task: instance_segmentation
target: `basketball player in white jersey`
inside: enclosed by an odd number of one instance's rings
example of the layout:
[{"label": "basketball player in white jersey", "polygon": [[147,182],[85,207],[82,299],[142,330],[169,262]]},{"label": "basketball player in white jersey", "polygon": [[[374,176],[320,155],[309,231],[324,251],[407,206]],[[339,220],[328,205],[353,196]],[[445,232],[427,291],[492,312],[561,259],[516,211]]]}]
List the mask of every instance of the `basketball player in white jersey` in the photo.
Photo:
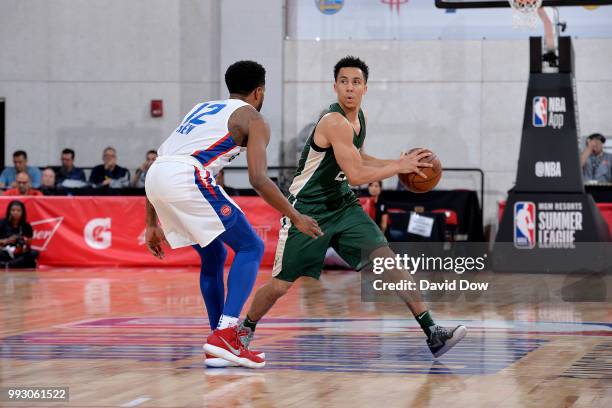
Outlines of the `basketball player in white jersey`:
[{"label": "basketball player in white jersey", "polygon": [[[190,245],[198,251],[202,260],[200,283],[212,331],[204,347],[207,354],[206,365],[223,366],[231,363],[252,368],[259,368],[265,365],[264,354],[250,351],[240,340],[237,323],[242,308],[252,290],[265,246],[249,223],[239,207],[215,181],[215,175],[246,148],[250,184],[270,205],[288,217],[301,232],[314,238],[323,235],[316,221],[297,212],[267,175],[266,148],[270,138],[270,129],[259,112],[263,104],[265,88],[265,69],[254,61],[238,61],[226,70],[225,79],[230,95],[229,99],[199,103],[191,110],[176,129],[157,150],[159,156],[149,170],[145,184],[147,199],[146,240],[149,250],[157,257],[163,257],[161,242],[166,240],[173,249]],[[223,272],[226,254],[224,244],[230,246],[236,254],[229,272],[227,298],[224,297]]]}]

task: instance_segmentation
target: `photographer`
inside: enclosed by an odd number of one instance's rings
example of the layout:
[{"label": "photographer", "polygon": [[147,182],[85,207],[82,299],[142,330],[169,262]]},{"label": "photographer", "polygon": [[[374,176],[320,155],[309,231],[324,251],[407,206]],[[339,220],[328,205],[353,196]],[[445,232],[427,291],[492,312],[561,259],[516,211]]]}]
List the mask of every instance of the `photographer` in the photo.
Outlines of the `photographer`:
[{"label": "photographer", "polygon": [[33,230],[30,224],[26,220],[26,210],[24,205],[21,201],[15,200],[9,203],[6,213],[6,218],[0,221],[0,263],[4,266],[10,268],[35,268],[38,253],[32,250],[30,245],[33,235]]}]

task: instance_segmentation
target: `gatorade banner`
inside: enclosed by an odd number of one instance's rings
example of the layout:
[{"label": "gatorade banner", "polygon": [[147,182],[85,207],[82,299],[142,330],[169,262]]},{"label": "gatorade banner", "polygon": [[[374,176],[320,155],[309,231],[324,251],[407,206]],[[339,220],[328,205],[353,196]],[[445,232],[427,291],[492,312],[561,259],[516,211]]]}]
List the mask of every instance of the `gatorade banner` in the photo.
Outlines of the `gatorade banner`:
[{"label": "gatorade banner", "polygon": [[[92,266],[200,266],[200,259],[196,252],[190,247],[175,250],[165,247],[165,260],[159,260],[151,255],[145,245],[145,197],[105,197],[101,196],[89,197],[0,197],[0,213],[4,217],[8,203],[16,198],[25,203],[28,221],[32,225],[34,232],[32,248],[40,252],[39,265]],[[269,266],[273,264],[280,224],[280,214],[257,196],[250,197],[232,197],[242,209],[252,226],[266,245],[261,266]],[[373,208],[369,199],[362,199],[362,205],[369,214]],[[230,249],[227,263],[231,262],[233,254]]]}]

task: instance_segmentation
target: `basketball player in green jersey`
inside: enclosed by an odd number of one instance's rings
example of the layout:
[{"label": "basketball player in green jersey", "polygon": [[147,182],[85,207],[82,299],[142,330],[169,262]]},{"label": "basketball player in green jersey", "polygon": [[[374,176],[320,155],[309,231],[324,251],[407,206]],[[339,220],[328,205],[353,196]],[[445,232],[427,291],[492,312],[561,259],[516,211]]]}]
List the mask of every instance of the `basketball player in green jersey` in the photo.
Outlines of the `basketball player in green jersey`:
[{"label": "basketball player in green jersey", "polygon": [[[289,190],[289,200],[299,212],[310,216],[317,221],[324,235],[315,239],[303,234],[295,228],[287,217],[283,217],[271,280],[257,291],[249,311],[241,326],[241,338],[246,346],[250,342],[257,323],[288,290],[296,279],[306,276],[319,279],[326,251],[330,246],[357,271],[376,257],[395,257],[380,229],[363,210],[348,184],[360,185],[388,178],[397,174],[414,172],[424,176],[419,168],[432,166],[418,161],[430,154],[422,149],[403,155],[397,160],[381,160],[361,152],[366,134],[366,116],[360,108],[362,99],[367,90],[368,66],[358,58],[348,56],[340,60],[334,67],[335,89],[338,101],[330,106],[328,113],[322,116],[305,145],[295,177]],[[453,331],[436,325],[417,291],[398,291],[399,296],[404,300],[427,336],[428,346],[435,357],[441,356],[465,336],[466,326],[457,326]],[[392,270],[384,272],[393,282],[410,278],[408,271]]]}]

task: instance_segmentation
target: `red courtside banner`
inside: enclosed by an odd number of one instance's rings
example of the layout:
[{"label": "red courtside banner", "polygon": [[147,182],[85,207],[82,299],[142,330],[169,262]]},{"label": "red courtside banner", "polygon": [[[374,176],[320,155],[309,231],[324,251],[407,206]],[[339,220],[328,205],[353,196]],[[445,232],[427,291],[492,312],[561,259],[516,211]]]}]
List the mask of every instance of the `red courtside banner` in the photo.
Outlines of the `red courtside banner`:
[{"label": "red courtside banner", "polygon": [[[175,250],[165,248],[166,257],[163,261],[156,259],[149,253],[144,244],[145,214],[144,197],[106,197],[102,196],[86,197],[0,197],[0,216],[4,217],[8,203],[15,198],[25,202],[28,222],[33,226],[34,233],[33,248],[40,251],[39,264],[44,265],[94,266],[180,266],[199,265],[200,261],[196,252],[190,247]],[[242,209],[255,230],[265,243],[265,249],[262,265],[269,266],[273,264],[280,223],[280,213],[273,209],[260,198],[261,197],[232,197]],[[372,207],[369,199],[362,199],[362,204],[367,213],[371,213]],[[228,261],[232,259],[231,250]]]}]

